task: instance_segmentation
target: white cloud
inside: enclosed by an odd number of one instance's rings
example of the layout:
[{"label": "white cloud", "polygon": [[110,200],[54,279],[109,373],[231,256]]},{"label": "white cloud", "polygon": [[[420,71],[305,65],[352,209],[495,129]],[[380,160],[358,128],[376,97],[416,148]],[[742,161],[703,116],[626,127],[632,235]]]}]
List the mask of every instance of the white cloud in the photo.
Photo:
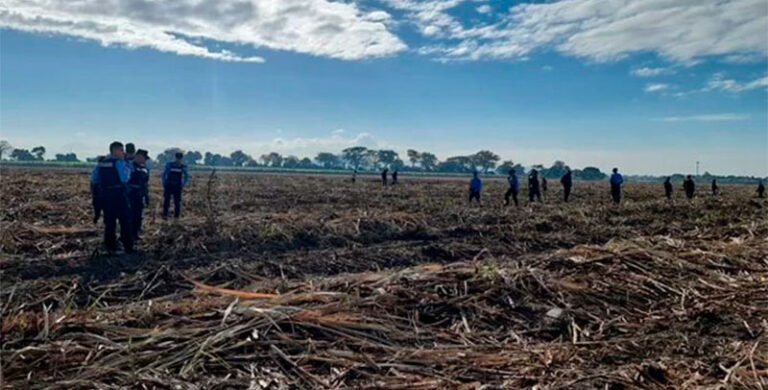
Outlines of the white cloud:
[{"label": "white cloud", "polygon": [[477,12],[481,14],[488,14],[492,12],[492,8],[490,5],[486,4],[479,6],[476,9]]},{"label": "white cloud", "polygon": [[461,1],[431,1],[389,0],[410,11],[413,20],[418,26],[440,24],[443,42],[432,43],[430,49],[420,51],[456,59],[518,59],[526,57],[535,50],[552,48],[567,55],[587,58],[594,61],[613,61],[634,53],[655,53],[674,62],[690,64],[709,56],[720,56],[738,54],[760,55],[764,59],[768,53],[768,36],[764,33],[768,21],[768,11],[765,0],[565,0],[543,3],[524,3],[513,6],[501,20],[491,23],[464,27],[446,12]]},{"label": "white cloud", "polygon": [[645,92],[661,92],[669,89],[670,85],[669,84],[661,83],[650,83],[652,84],[647,84],[645,88]]},{"label": "white cloud", "polygon": [[717,90],[737,93],[757,89],[764,89],[768,88],[768,75],[759,78],[748,82],[739,82],[735,80],[726,78],[724,74],[720,73],[716,73],[709,81],[705,90]]},{"label": "white cloud", "polygon": [[93,40],[107,46],[119,45],[129,48],[150,48],[160,51],[227,61],[248,62],[263,62],[263,57],[238,54],[227,50],[213,50],[203,42],[208,41],[289,51],[349,60],[390,55],[406,49],[406,45],[386,28],[389,14],[380,10],[365,12],[352,3],[323,0],[234,0],[225,2],[217,0],[175,0],[153,1],[118,0],[2,0],[0,4],[0,27],[33,32],[60,34]]},{"label": "white cloud", "polygon": [[549,65],[545,65],[544,67],[543,65],[541,69],[546,72],[550,72],[555,69],[553,67]]},{"label": "white cloud", "polygon": [[702,122],[719,122],[742,121],[747,120],[751,117],[745,114],[725,113],[718,114],[709,114],[686,116],[676,116],[660,118],[656,120],[667,122],[687,122],[691,121]]},{"label": "white cloud", "polygon": [[674,74],[675,72],[674,70],[667,68],[662,68],[640,67],[642,68],[633,69],[630,73],[635,76],[640,77],[652,77],[656,76]]}]

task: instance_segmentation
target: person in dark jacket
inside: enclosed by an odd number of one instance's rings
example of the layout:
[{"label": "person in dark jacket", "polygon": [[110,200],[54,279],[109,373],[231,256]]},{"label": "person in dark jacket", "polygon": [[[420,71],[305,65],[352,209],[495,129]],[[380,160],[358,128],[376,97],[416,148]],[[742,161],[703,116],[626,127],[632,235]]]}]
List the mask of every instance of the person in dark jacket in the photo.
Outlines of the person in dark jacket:
[{"label": "person in dark jacket", "polygon": [[162,177],[162,181],[164,188],[163,218],[167,218],[169,214],[170,204],[171,198],[173,198],[174,204],[174,217],[179,219],[181,212],[181,205],[183,188],[187,186],[190,180],[187,167],[183,162],[183,153],[180,152],[175,154],[175,161],[166,163]]},{"label": "person in dark jacket", "polygon": [[538,199],[539,203],[542,201],[540,188],[540,184],[537,170],[533,169],[530,173],[528,179],[528,188],[529,202],[534,202],[534,199]]},{"label": "person in dark jacket", "polygon": [[760,180],[758,184],[757,191],[757,193],[759,198],[764,198],[765,196],[765,187],[763,181],[764,180]]},{"label": "person in dark jacket", "polygon": [[667,177],[664,182],[664,187],[665,195],[668,200],[672,199],[673,190],[673,186],[671,182],[671,177]]},{"label": "person in dark jacket", "polygon": [[542,196],[545,197],[548,189],[548,183],[546,177],[545,178],[542,174],[541,181],[541,188]]},{"label": "person in dark jacket", "polygon": [[130,221],[129,205],[127,195],[127,186],[130,176],[130,171],[125,160],[124,148],[122,143],[116,141],[109,145],[110,155],[99,162],[92,173],[91,181],[98,189],[99,201],[104,214],[104,223],[105,227],[104,240],[107,251],[113,254],[117,249],[116,231],[118,222],[120,226],[120,237],[125,253],[133,253],[133,236]]},{"label": "person in dark jacket", "polygon": [[398,171],[396,170],[394,170],[392,174],[392,180],[391,185],[396,185],[398,180]]},{"label": "person in dark jacket", "polygon": [[388,168],[386,168],[381,172],[382,184],[383,186],[387,186],[388,182],[388,172],[389,172]]},{"label": "person in dark jacket", "polygon": [[695,183],[691,175],[688,175],[684,181],[683,184],[683,188],[686,195],[686,196],[689,200],[694,198],[695,192]]},{"label": "person in dark jacket", "polygon": [[133,161],[133,169],[128,184],[128,196],[130,204],[131,220],[131,224],[134,240],[138,240],[142,229],[144,207],[149,206],[149,170],[146,166],[146,162],[149,158],[147,150],[139,149],[135,154]]},{"label": "person in dark jacket", "polygon": [[469,201],[470,205],[473,200],[476,200],[478,204],[481,204],[481,194],[483,186],[483,183],[479,176],[478,172],[474,172],[473,177],[470,182],[469,191]]},{"label": "person in dark jacket", "polygon": [[620,204],[622,195],[621,187],[622,187],[624,180],[622,175],[618,172],[618,168],[612,168],[612,174],[610,178],[611,193],[612,199],[615,204]]},{"label": "person in dark jacket", "polygon": [[711,186],[712,196],[715,197],[720,195],[720,192],[718,184],[717,185],[716,179],[713,179],[711,183]]},{"label": "person in dark jacket", "polygon": [[572,176],[572,172],[570,168],[566,166],[566,173],[562,177],[560,181],[563,187],[564,195],[564,201],[568,203],[571,192],[573,184]]},{"label": "person in dark jacket", "polygon": [[518,196],[520,189],[520,183],[518,178],[514,169],[510,169],[509,174],[507,179],[509,186],[508,190],[505,194],[505,206],[508,206],[510,203],[510,197],[513,199],[515,206],[519,206],[518,200]]}]

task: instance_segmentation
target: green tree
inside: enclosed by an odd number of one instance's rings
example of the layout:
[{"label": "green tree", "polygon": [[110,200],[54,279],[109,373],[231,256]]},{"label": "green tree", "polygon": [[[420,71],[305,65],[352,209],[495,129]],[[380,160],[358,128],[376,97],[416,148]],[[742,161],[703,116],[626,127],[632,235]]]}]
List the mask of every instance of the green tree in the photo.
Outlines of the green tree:
[{"label": "green tree", "polygon": [[297,157],[291,155],[284,158],[282,163],[282,167],[287,168],[294,169],[298,168],[300,161],[301,160]]},{"label": "green tree", "polygon": [[399,158],[398,153],[392,150],[379,150],[377,154],[378,163],[384,167],[389,167],[396,162]]},{"label": "green tree", "polygon": [[36,156],[26,149],[15,149],[11,152],[10,157],[11,159],[17,161],[34,161],[37,159]]},{"label": "green tree", "polygon": [[595,167],[586,167],[582,170],[577,172],[576,176],[583,180],[603,180],[607,178],[606,174],[600,171],[600,169]]},{"label": "green tree", "polygon": [[378,170],[380,164],[378,151],[374,150],[367,150],[364,155],[363,160],[363,164],[369,169],[374,170]]},{"label": "green tree", "polygon": [[31,153],[36,156],[35,157],[36,160],[42,161],[46,152],[46,148],[43,146],[37,146],[33,148],[32,147]]},{"label": "green tree", "polygon": [[163,152],[157,155],[156,160],[158,164],[162,166],[169,162],[175,161],[175,153],[183,153],[183,150],[177,147],[173,147],[167,149]]},{"label": "green tree", "polygon": [[275,152],[271,152],[260,157],[265,166],[276,167],[281,167],[283,163],[283,156],[279,153]]},{"label": "green tree", "polygon": [[237,167],[243,167],[248,161],[252,160],[251,156],[245,153],[241,150],[236,150],[230,154],[230,158],[231,160],[233,165]]},{"label": "green tree", "polygon": [[298,165],[299,169],[311,169],[315,168],[315,166],[310,158],[306,157],[302,158]]},{"label": "green tree", "polygon": [[412,149],[408,149],[410,150],[407,150],[407,156],[410,162],[411,162],[411,166],[415,168],[416,164],[421,160],[421,154],[417,151]]},{"label": "green tree", "polygon": [[319,164],[326,169],[331,169],[338,168],[341,164],[341,159],[336,155],[332,153],[325,152],[321,152],[315,157],[315,161]]},{"label": "green tree", "polygon": [[559,178],[563,176],[566,172],[566,165],[564,161],[556,160],[550,168],[545,170],[544,175],[549,178]]},{"label": "green tree", "polygon": [[497,162],[501,159],[499,156],[492,152],[487,150],[481,150],[473,155],[469,156],[472,164],[476,170],[481,170],[484,174],[495,167]]},{"label": "green tree", "polygon": [[426,152],[422,152],[419,156],[419,163],[421,166],[421,168],[427,171],[431,171],[435,170],[439,162],[438,158],[434,154]]},{"label": "green tree", "polygon": [[342,150],[342,158],[346,164],[350,167],[358,170],[360,166],[368,149],[364,147],[360,146],[356,146]]},{"label": "green tree", "polygon": [[188,165],[196,165],[200,162],[199,161],[203,159],[203,155],[198,151],[189,151],[191,152],[187,152],[184,156],[184,163]]},{"label": "green tree", "polygon": [[56,154],[55,157],[55,161],[64,162],[77,162],[79,161],[75,153],[68,153],[64,154]]}]

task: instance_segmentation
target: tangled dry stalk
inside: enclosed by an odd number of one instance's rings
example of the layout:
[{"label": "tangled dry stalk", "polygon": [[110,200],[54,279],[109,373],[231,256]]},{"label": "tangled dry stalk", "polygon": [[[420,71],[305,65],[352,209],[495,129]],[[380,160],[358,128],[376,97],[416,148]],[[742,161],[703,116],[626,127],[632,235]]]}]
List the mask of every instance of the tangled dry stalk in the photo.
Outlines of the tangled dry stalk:
[{"label": "tangled dry stalk", "polygon": [[[340,178],[236,175],[200,176],[188,193],[185,219],[176,224],[149,220],[141,257],[106,257],[98,250],[99,229],[89,224],[87,173],[66,171],[56,176],[38,171],[5,171],[3,177],[0,248],[3,385],[7,388],[224,388],[272,389],[295,388],[479,389],[502,388],[649,388],[768,388],[768,220],[765,203],[751,198],[752,187],[726,187],[722,198],[670,203],[657,200],[659,189],[649,185],[629,185],[626,206],[611,208],[600,185],[578,183],[576,201],[565,206],[551,194],[547,204],[504,210],[494,198],[481,209],[463,205],[464,182],[418,180],[385,191],[374,181],[352,184]],[[488,193],[503,194],[503,183],[491,183]]]}]

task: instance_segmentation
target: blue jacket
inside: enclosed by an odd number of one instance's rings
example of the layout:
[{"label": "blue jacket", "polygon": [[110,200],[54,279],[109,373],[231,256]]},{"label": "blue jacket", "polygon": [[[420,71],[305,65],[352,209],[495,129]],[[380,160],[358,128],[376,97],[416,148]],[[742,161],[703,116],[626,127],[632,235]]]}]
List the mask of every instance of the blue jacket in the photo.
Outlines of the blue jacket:
[{"label": "blue jacket", "polygon": [[520,183],[518,178],[515,174],[514,176],[508,176],[507,180],[511,188],[516,191],[519,191],[520,187]]},{"label": "blue jacket", "polygon": [[[124,159],[115,159],[114,164],[117,170],[120,181],[124,184],[127,184],[130,178],[131,171]],[[97,165],[92,172],[91,179],[91,183],[95,185],[99,185],[101,181],[100,174],[100,167],[97,163]],[[108,157],[102,161],[105,163],[111,162],[112,158]]]},{"label": "blue jacket", "polygon": [[162,181],[164,186],[174,185],[177,183],[171,183],[169,179],[171,178],[171,174],[180,171],[181,175],[181,181],[182,186],[187,186],[190,180],[187,166],[184,164],[177,164],[175,161],[166,163],[164,171],[162,175]]},{"label": "blue jacket", "polygon": [[618,173],[613,173],[610,178],[610,184],[616,186],[621,185],[623,182],[624,181],[622,175]]},{"label": "blue jacket", "polygon": [[483,187],[483,185],[482,180],[478,177],[474,177],[470,182],[470,190],[475,191],[481,191]]}]

